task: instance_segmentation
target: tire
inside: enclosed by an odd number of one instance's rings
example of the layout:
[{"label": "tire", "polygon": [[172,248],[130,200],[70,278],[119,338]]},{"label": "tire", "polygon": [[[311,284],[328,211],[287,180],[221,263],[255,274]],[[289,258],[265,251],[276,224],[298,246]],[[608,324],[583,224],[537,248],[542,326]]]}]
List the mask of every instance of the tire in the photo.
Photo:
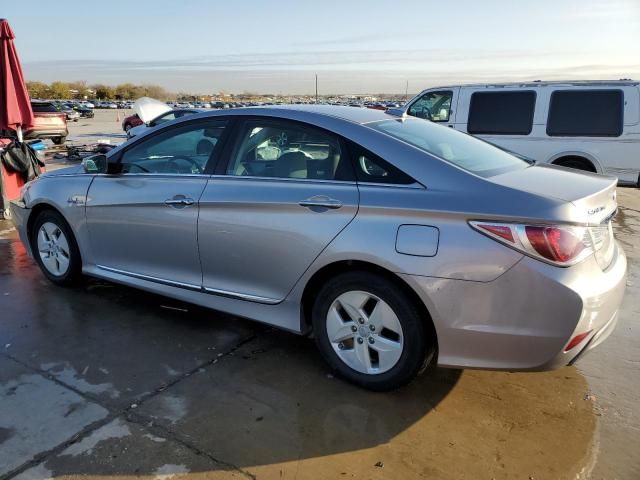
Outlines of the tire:
[{"label": "tire", "polygon": [[124,130],[127,133],[134,127],[130,124],[126,124]]},{"label": "tire", "polygon": [[[398,286],[381,276],[367,272],[348,272],[332,278],[320,289],[312,308],[312,320],[316,343],[322,355],[331,368],[341,377],[364,388],[374,391],[389,391],[407,384],[426,368],[434,356],[436,342],[426,325],[418,307],[410,297]],[[387,318],[382,327],[380,318]],[[382,317],[378,312],[386,312]],[[357,305],[361,306],[358,314]]]},{"label": "tire", "polygon": [[60,136],[58,137],[54,137],[51,139],[54,144],[57,145],[61,145],[65,143],[66,141],[67,136]]},{"label": "tire", "polygon": [[[31,248],[35,259],[45,276],[56,285],[69,286],[77,284],[81,277],[82,262],[79,250],[73,233],[67,222],[58,212],[51,210],[45,210],[37,214],[33,223],[30,235]],[[43,253],[44,249],[48,249],[48,253]]]},{"label": "tire", "polygon": [[597,171],[593,164],[588,160],[581,157],[569,157],[561,159],[554,162],[555,165],[562,166],[568,168],[595,173],[597,173]]}]

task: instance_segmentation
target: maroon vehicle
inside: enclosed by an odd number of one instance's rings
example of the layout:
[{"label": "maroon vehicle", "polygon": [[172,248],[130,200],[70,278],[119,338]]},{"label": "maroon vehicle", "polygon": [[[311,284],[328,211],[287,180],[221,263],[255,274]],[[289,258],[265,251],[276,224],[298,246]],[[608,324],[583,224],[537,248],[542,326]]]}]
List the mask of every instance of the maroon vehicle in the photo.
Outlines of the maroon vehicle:
[{"label": "maroon vehicle", "polygon": [[136,113],[125,118],[124,119],[122,123],[122,129],[126,132],[127,132],[132,128],[136,126],[144,124],[143,123],[143,122]]},{"label": "maroon vehicle", "polygon": [[24,133],[24,139],[44,139],[48,138],[52,140],[54,144],[59,145],[63,144],[66,140],[68,134],[66,114],[58,110],[51,102],[39,101],[32,101],[31,105],[34,115],[34,126]]}]

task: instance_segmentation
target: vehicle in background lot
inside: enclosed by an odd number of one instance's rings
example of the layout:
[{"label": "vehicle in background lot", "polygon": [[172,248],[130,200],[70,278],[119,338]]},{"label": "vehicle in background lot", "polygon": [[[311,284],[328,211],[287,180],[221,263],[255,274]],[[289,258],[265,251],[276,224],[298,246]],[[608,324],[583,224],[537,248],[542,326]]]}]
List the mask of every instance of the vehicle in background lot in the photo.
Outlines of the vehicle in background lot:
[{"label": "vehicle in background lot", "polygon": [[55,107],[61,112],[65,114],[67,121],[72,121],[77,122],[80,117],[80,113],[75,110],[71,105],[62,103],[54,103]]},{"label": "vehicle in background lot", "polygon": [[90,102],[85,100],[86,101],[82,101],[78,102],[81,103],[79,104],[86,108],[93,109],[95,108],[95,106],[94,104]]},{"label": "vehicle in background lot", "polygon": [[85,118],[93,118],[94,116],[94,112],[92,108],[88,108],[83,104],[78,104],[71,107],[80,114],[80,117]]},{"label": "vehicle in background lot", "polygon": [[200,113],[198,110],[190,109],[176,109],[164,113],[155,118],[147,123],[143,123],[135,127],[131,128],[127,132],[127,138],[132,138],[143,133],[149,128],[153,128],[166,122],[189,115]]},{"label": "vehicle in background lot", "polygon": [[25,139],[36,139],[34,138],[44,139],[48,138],[52,140],[54,144],[59,145],[64,143],[68,134],[66,114],[59,111],[52,102],[38,101],[32,101],[31,105],[34,115],[34,126],[23,134]]},{"label": "vehicle in background lot", "polygon": [[549,163],[592,172],[615,175],[622,183],[640,186],[640,83],[636,81],[613,81],[539,82],[504,84],[486,84],[436,87],[425,90],[412,99],[404,108],[407,114],[449,126],[543,163]]},{"label": "vehicle in background lot", "polygon": [[138,114],[134,114],[129,116],[125,117],[122,123],[122,127],[123,131],[127,132],[132,128],[143,124],[144,122],[139,118]]},{"label": "vehicle in background lot", "polygon": [[523,161],[485,142],[434,123],[370,109],[329,106],[289,106],[204,112],[166,123],[102,155],[91,156],[80,165],[41,176],[24,187],[22,198],[11,205],[14,220],[24,245],[50,281],[63,285],[78,281],[84,273],[313,336],[324,358],[341,376],[372,390],[389,390],[406,383],[430,365],[516,370],[542,370],[572,363],[584,352],[602,342],[614,329],[626,283],[626,257],[613,236],[611,219],[617,208],[615,178]]}]

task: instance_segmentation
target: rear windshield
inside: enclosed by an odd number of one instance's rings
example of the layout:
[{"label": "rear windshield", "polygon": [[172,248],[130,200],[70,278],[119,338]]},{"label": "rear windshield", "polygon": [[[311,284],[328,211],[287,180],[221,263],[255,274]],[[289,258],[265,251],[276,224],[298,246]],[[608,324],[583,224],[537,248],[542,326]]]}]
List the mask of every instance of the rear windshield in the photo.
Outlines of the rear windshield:
[{"label": "rear windshield", "polygon": [[531,164],[526,161],[471,136],[443,126],[439,126],[423,119],[404,118],[395,120],[389,120],[368,124],[372,128],[405,142],[479,176],[488,177],[514,170],[525,168]]},{"label": "rear windshield", "polygon": [[32,112],[57,112],[57,110],[53,104],[49,103],[33,103],[31,104],[32,108]]}]

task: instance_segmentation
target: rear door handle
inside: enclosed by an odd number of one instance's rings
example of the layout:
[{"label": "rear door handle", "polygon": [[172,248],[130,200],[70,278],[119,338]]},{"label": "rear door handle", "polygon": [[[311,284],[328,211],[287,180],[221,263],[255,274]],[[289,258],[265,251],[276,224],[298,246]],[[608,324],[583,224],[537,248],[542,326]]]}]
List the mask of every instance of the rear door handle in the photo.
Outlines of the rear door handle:
[{"label": "rear door handle", "polygon": [[165,204],[174,208],[182,208],[193,205],[196,201],[183,195],[177,195],[172,198],[165,200]]},{"label": "rear door handle", "polygon": [[312,207],[332,209],[337,209],[341,208],[344,204],[340,201],[323,195],[317,195],[301,201],[298,204],[304,207]]}]

